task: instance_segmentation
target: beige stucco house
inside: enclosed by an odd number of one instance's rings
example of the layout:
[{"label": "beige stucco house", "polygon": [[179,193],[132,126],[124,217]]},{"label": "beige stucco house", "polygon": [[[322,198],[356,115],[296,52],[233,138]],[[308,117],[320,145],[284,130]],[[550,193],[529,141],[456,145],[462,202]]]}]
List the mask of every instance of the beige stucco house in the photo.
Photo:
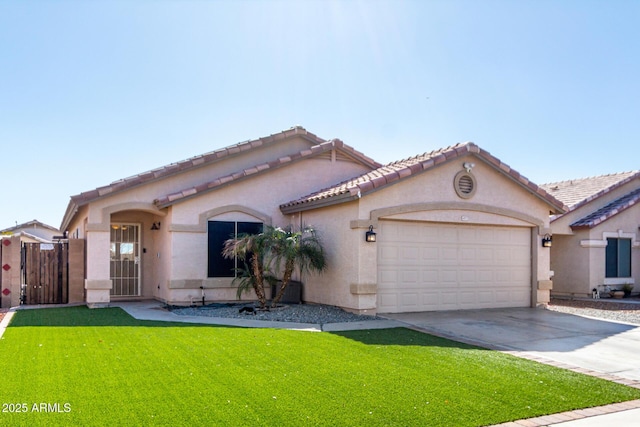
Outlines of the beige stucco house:
[{"label": "beige stucco house", "polygon": [[[534,306],[547,303],[551,286],[548,248],[542,247],[541,239],[549,230],[548,212],[563,213],[563,204],[483,149],[470,142],[442,149],[390,164],[324,190],[314,193],[281,206],[283,212],[291,216],[291,222],[313,224],[327,241],[337,243],[329,245],[331,271],[323,276],[305,278],[305,294],[309,300],[348,308],[361,312],[394,312]],[[364,241],[368,229],[376,232],[376,243]]]},{"label": "beige stucco house", "polygon": [[553,234],[553,244],[551,250],[551,268],[554,273],[554,294],[568,296],[590,297],[594,288],[606,297],[609,290],[621,289],[625,284],[637,285],[640,281],[640,239],[638,235],[640,224],[640,171],[626,172],[553,183],[542,185],[547,191],[569,207],[566,213],[553,216],[551,220],[551,227]]},{"label": "beige stucco house", "polygon": [[[239,233],[259,231],[263,224],[282,226],[312,225],[317,229],[327,251],[329,268],[324,275],[298,278],[304,282],[303,299],[307,302],[329,304],[362,313],[496,307],[535,306],[549,301],[550,278],[549,249],[541,247],[541,237],[550,232],[548,215],[564,213],[562,203],[484,150],[469,142],[382,166],[339,140],[326,141],[298,126],[280,133],[234,145],[132,177],[72,197],[61,226],[73,238],[87,239],[86,300],[89,306],[101,306],[118,299],[153,298],[173,304],[189,304],[205,297],[206,301],[234,301],[233,260],[224,260],[219,253],[224,240]],[[365,242],[366,232],[375,233],[376,242]]]},{"label": "beige stucco house", "polygon": [[206,300],[235,300],[236,290],[231,285],[233,278],[233,259],[230,265],[220,254],[222,242],[234,234],[257,231],[262,224],[284,225],[289,220],[279,209],[279,205],[314,190],[378,167],[377,163],[338,140],[326,141],[300,127],[266,137],[237,144],[118,181],[106,186],[71,197],[61,227],[72,238],[86,239],[87,262],[85,287],[88,306],[100,306],[119,299],[152,298],[176,304],[201,300],[203,292]]}]

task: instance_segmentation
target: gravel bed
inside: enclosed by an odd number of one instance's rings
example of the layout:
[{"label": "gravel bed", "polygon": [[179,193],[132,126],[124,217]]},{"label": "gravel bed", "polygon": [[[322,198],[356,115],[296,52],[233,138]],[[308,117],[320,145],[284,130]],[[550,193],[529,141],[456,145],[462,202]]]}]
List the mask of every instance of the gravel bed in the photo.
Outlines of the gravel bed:
[{"label": "gravel bed", "polygon": [[633,324],[640,325],[640,299],[633,298],[626,302],[621,302],[611,299],[601,300],[573,299],[552,299],[548,307],[549,310],[571,314],[579,315]]},{"label": "gravel bed", "polygon": [[[377,316],[361,315],[348,312],[336,307],[316,304],[281,304],[274,309],[264,310],[259,310],[255,304],[210,304],[204,306],[184,307],[171,306],[167,308],[176,315],[192,316],[219,317],[227,318],[259,320],[265,321],[288,322],[318,324],[356,322],[381,319]],[[250,308],[255,311],[245,311]],[[241,312],[242,308],[246,310]]]}]

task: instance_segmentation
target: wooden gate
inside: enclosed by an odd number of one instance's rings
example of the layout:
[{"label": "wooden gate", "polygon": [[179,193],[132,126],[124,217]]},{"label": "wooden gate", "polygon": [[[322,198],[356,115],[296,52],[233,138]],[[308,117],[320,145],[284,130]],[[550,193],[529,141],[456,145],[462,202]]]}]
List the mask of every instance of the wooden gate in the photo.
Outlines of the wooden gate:
[{"label": "wooden gate", "polygon": [[39,304],[67,304],[69,299],[68,290],[68,242],[59,243],[23,243],[22,250],[23,297],[23,303],[28,305]]}]

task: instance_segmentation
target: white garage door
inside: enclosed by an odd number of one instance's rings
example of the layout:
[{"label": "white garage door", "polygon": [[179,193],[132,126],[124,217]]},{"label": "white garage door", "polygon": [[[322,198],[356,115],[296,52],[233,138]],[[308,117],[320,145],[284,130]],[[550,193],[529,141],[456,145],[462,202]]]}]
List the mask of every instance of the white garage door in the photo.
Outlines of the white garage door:
[{"label": "white garage door", "polygon": [[378,312],[383,313],[530,306],[531,296],[531,282],[530,229],[522,227],[481,226],[392,221],[380,221],[378,236]]}]

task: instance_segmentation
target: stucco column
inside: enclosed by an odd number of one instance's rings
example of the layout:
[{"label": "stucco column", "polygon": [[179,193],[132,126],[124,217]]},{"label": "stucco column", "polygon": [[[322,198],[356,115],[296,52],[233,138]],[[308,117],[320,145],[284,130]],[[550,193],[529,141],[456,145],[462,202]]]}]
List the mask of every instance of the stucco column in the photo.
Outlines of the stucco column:
[{"label": "stucco column", "polygon": [[532,272],[533,276],[532,281],[534,288],[532,295],[532,307],[545,306],[550,302],[550,295],[553,285],[550,274],[550,252],[551,248],[547,247],[542,247],[542,239],[545,234],[550,234],[550,230],[545,229],[540,232],[535,226],[532,230],[532,261],[533,265]]},{"label": "stucco column", "polygon": [[69,239],[69,252],[68,289],[69,303],[82,303],[84,299],[85,257],[85,239]]},{"label": "stucco column", "polygon": [[99,230],[87,230],[87,260],[85,285],[86,293],[86,302],[89,307],[103,307],[108,305],[110,301],[110,291],[112,287],[112,282],[110,278],[110,232]]},{"label": "stucco column", "polygon": [[375,313],[377,309],[377,242],[365,242],[365,234],[371,224],[374,228],[378,225],[368,221],[353,221],[351,225],[351,233],[357,249],[357,262],[356,281],[350,284],[350,293],[357,298],[357,312],[371,314]]}]

